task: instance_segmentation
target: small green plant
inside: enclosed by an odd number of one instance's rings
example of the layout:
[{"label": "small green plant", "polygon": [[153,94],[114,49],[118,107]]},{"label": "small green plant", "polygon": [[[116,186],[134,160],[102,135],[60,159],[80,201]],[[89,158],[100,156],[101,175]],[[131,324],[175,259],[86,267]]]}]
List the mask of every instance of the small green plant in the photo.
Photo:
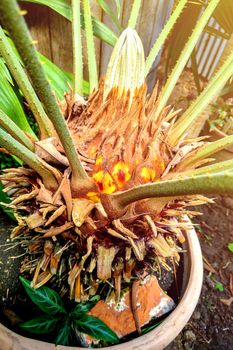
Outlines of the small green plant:
[{"label": "small green plant", "polygon": [[221,292],[225,291],[224,290],[224,287],[222,283],[218,281],[216,281],[215,286],[214,286],[216,290],[217,290]]},{"label": "small green plant", "polygon": [[209,121],[210,128],[210,132],[212,130],[216,127],[218,128],[226,134],[231,135],[233,132],[233,116],[232,118],[233,106],[232,99],[228,99],[227,101],[220,99],[213,105],[213,113]]},{"label": "small green plant", "polygon": [[92,298],[88,302],[82,303],[77,303],[71,310],[67,310],[60,295],[51,288],[43,286],[35,290],[31,285],[30,281],[20,276],[20,280],[27,294],[35,305],[37,305],[44,313],[38,317],[20,324],[20,327],[33,334],[44,334],[53,333],[57,335],[54,341],[56,345],[71,345],[75,338],[77,339],[79,332],[82,332],[91,336],[97,339],[113,343],[118,342],[118,337],[107,325],[97,318],[87,314],[99,299],[98,295]]},{"label": "small green plant", "polygon": [[229,251],[233,253],[233,242],[230,242],[230,244],[229,242],[227,246]]}]

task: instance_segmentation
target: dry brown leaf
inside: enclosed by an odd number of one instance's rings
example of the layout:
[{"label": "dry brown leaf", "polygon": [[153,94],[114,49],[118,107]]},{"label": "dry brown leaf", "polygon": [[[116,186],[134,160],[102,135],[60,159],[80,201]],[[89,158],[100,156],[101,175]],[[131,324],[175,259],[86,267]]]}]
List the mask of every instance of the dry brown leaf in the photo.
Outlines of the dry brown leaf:
[{"label": "dry brown leaf", "polygon": [[82,226],[86,219],[89,215],[92,210],[95,206],[95,204],[84,198],[78,199],[73,199],[73,200],[72,219],[75,225],[75,226],[80,227]]},{"label": "dry brown leaf", "polygon": [[126,238],[116,231],[110,228],[109,229],[108,227],[107,232],[114,237],[127,241],[127,238]]},{"label": "dry brown leaf", "polygon": [[138,237],[131,231],[124,226],[118,218],[117,220],[113,220],[113,224],[117,230],[124,234],[127,238],[128,237],[135,239],[138,239]]},{"label": "dry brown leaf", "polygon": [[203,262],[204,268],[208,271],[212,273],[216,273],[214,274],[218,275],[218,273],[213,267],[207,259],[203,256]]},{"label": "dry brown leaf", "polygon": [[48,226],[49,225],[59,217],[63,214],[66,209],[66,207],[67,206],[63,205],[61,206],[56,210],[55,211],[48,220],[45,224],[44,226]]},{"label": "dry brown leaf", "polygon": [[102,280],[106,280],[110,278],[111,278],[112,272],[112,263],[114,258],[116,254],[116,250],[115,247],[107,248],[104,247],[99,245],[98,247],[97,254],[97,277]]},{"label": "dry brown leaf", "polygon": [[33,230],[34,229],[44,225],[45,221],[42,216],[41,216],[39,212],[36,212],[32,214],[25,219],[26,222],[28,227]]},{"label": "dry brown leaf", "polygon": [[230,299],[220,299],[221,302],[225,305],[229,307],[230,307],[233,301],[233,297],[228,298]]},{"label": "dry brown leaf", "polygon": [[69,163],[66,157],[60,153],[57,149],[57,144],[56,139],[54,137],[46,139],[35,142],[35,153],[44,160],[49,163],[56,164],[62,164],[68,167]]},{"label": "dry brown leaf", "polygon": [[39,190],[37,189],[30,192],[31,193],[24,194],[16,198],[16,199],[11,202],[11,205],[17,205],[17,204],[22,202],[25,201],[29,200],[37,196],[39,192]]},{"label": "dry brown leaf", "polygon": [[55,236],[59,234],[63,233],[63,232],[68,230],[74,226],[74,224],[70,222],[66,222],[64,225],[57,227],[53,227],[48,230],[44,235],[43,237],[50,237]]},{"label": "dry brown leaf", "polygon": [[43,271],[38,277],[37,282],[34,286],[35,289],[38,289],[39,288],[48,282],[53,276],[49,271]]},{"label": "dry brown leaf", "polygon": [[37,196],[37,201],[45,203],[52,204],[53,202],[52,192],[45,188],[44,184],[39,180],[38,179],[38,183],[40,186],[39,192]]},{"label": "dry brown leaf", "polygon": [[232,273],[230,274],[229,287],[230,291],[232,296],[233,296],[233,274]]}]

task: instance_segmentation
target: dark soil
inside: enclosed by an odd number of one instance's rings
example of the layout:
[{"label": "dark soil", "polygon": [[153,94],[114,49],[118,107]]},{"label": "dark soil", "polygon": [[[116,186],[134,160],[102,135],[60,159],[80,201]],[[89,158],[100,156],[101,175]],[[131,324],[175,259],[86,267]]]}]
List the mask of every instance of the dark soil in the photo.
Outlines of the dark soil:
[{"label": "dark soil", "polygon": [[[196,228],[200,239],[204,260],[204,281],[201,295],[199,302],[193,315],[188,324],[175,340],[166,350],[233,350],[233,254],[227,247],[228,243],[233,241],[233,198],[225,198],[217,198],[214,205],[207,205],[202,207],[203,216],[198,217],[195,221],[198,225]],[[224,290],[219,292],[218,288]]]},{"label": "dark soil", "polygon": [[16,295],[17,290],[19,285],[18,278],[20,266],[24,255],[25,249],[18,244],[17,240],[12,243],[9,237],[12,230],[14,226],[14,222],[9,219],[0,209],[0,304],[2,308],[6,305],[9,307],[15,303]]},{"label": "dark soil", "polygon": [[[233,198],[217,198],[215,204],[203,206],[200,210],[205,214],[195,219],[196,227],[200,240],[202,248],[204,260],[204,281],[201,296],[195,312],[186,327],[175,340],[166,350],[189,350],[193,349],[200,350],[229,350],[233,349],[233,254],[227,247],[228,243],[233,241]],[[2,310],[4,313],[4,319],[8,318],[14,321],[14,315],[9,315],[10,306],[14,303],[15,293],[18,288],[18,275],[17,271],[23,257],[19,257],[24,251],[17,244],[13,246],[8,245],[4,246],[0,243],[0,291],[1,301],[0,299],[1,310],[0,317],[3,318]],[[6,241],[10,231],[9,220],[0,214],[1,225],[0,234],[0,242],[10,243]],[[15,323],[19,322],[16,315]],[[11,264],[11,260],[14,260],[14,264]],[[15,280],[15,284],[11,283]]]}]

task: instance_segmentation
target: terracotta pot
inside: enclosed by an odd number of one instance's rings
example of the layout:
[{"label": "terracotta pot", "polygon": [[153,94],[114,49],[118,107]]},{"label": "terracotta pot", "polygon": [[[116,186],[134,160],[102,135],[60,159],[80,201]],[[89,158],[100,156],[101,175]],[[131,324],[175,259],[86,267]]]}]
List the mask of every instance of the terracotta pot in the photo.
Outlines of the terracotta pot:
[{"label": "terracotta pot", "polygon": [[[123,350],[161,350],[171,343],[184,327],[191,316],[197,304],[201,290],[203,277],[203,269],[201,248],[195,230],[193,229],[186,233],[186,242],[183,249],[187,250],[184,261],[184,272],[182,297],[176,309],[155,329],[147,334],[125,343],[110,347],[106,347],[102,349]],[[18,335],[0,324],[0,350],[79,350],[84,348],[59,346],[55,347],[56,345],[31,339]]]}]

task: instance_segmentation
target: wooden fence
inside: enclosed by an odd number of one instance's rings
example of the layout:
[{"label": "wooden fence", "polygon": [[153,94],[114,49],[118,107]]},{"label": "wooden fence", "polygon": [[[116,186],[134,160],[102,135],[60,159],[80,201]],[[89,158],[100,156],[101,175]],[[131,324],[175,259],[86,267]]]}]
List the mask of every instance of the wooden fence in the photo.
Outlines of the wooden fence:
[{"label": "wooden fence", "polygon": [[[34,40],[38,41],[37,46],[38,50],[50,59],[56,64],[67,71],[72,71],[72,53],[71,30],[71,23],[63,17],[46,7],[39,5],[23,3],[23,7],[28,12],[25,17],[29,26]],[[172,8],[173,0],[144,0],[141,9],[137,29],[142,39],[146,55],[158,35]],[[96,54],[99,72],[101,75],[106,71],[106,67],[112,50],[110,46],[102,42],[98,39],[95,39]],[[97,19],[101,20],[105,23],[117,34],[117,30],[111,20],[101,9],[96,0],[91,0],[92,13]],[[121,26],[126,27],[133,0],[124,0],[122,3],[122,8],[120,16]],[[108,0],[107,3],[113,8],[115,0]],[[84,69],[85,71],[84,76],[88,79],[86,63]],[[154,75],[152,70],[151,76],[152,84],[154,79]],[[85,41],[84,43],[84,52],[85,50]],[[87,61],[84,56],[85,63]]]}]

